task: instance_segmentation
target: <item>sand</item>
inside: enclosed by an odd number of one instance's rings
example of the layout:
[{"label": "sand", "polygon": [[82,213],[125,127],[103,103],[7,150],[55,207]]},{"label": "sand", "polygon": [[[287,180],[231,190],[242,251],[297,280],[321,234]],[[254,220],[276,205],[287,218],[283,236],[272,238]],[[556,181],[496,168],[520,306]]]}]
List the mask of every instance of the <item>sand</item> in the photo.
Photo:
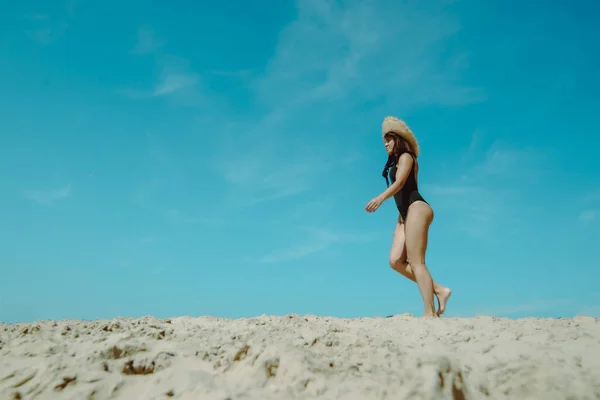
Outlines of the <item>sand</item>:
[{"label": "sand", "polygon": [[514,320],[491,317],[426,319],[405,315],[383,318],[344,319],[312,316],[289,315],[284,317],[264,316],[234,320],[212,317],[159,319],[151,317],[90,321],[66,320],[0,325],[0,399],[216,399],[358,399],[600,399],[600,318],[548,319],[533,318]]}]

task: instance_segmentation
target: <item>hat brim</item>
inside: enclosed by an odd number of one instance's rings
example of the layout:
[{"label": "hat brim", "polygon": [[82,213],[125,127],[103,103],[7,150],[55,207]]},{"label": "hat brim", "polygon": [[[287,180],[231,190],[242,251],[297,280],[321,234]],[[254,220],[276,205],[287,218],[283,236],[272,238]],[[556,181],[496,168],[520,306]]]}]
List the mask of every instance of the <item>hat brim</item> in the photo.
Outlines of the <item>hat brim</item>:
[{"label": "hat brim", "polygon": [[408,126],[402,121],[394,117],[386,117],[383,122],[382,127],[382,137],[385,137],[386,134],[394,133],[406,141],[409,145],[413,153],[418,156],[420,151],[418,142],[415,136]]}]

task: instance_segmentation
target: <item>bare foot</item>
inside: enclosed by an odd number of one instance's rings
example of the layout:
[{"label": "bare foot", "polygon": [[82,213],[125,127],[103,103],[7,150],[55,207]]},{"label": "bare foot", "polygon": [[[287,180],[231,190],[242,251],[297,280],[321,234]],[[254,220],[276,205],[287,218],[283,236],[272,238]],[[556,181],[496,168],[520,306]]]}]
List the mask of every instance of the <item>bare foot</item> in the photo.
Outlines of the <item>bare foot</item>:
[{"label": "bare foot", "polygon": [[447,302],[452,293],[451,289],[449,288],[445,288],[439,293],[435,293],[436,296],[438,300],[438,308],[437,315],[439,316],[443,314],[445,310]]},{"label": "bare foot", "polygon": [[430,312],[428,313],[424,313],[422,316],[422,318],[435,318],[440,317],[434,312]]}]

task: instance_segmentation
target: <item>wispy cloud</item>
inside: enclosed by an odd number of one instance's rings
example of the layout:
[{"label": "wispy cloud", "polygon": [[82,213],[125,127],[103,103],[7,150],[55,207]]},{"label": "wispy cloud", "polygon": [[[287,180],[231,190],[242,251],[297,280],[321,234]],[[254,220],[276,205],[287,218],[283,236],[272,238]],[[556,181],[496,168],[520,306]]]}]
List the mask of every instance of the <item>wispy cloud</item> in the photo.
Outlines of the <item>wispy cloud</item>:
[{"label": "wispy cloud", "polygon": [[49,15],[40,13],[36,13],[25,16],[30,23],[30,27],[25,30],[26,35],[35,41],[43,45],[48,45],[54,42],[64,35],[68,28],[68,24],[65,19],[61,19],[51,18]]},{"label": "wispy cloud", "polygon": [[478,129],[471,133],[471,140],[469,145],[467,149],[464,153],[462,157],[462,162],[468,162],[472,159],[479,149],[486,134],[486,130]]},{"label": "wispy cloud", "polygon": [[468,68],[468,57],[463,51],[446,58],[441,56],[445,41],[460,30],[460,23],[442,6],[429,4],[421,7],[415,3],[389,3],[350,1],[342,3],[322,0],[297,1],[298,17],[282,31],[274,55],[270,60],[265,74],[253,82],[259,98],[267,104],[292,107],[307,103],[338,102],[342,100],[349,102],[381,96],[392,101],[396,107],[430,104],[459,105],[483,100],[486,94],[479,88],[471,87],[460,83],[461,74]]},{"label": "wispy cloud", "polygon": [[159,49],[164,45],[164,41],[157,38],[154,31],[148,27],[144,26],[138,27],[137,39],[133,49],[131,51],[132,54],[137,54],[142,55],[149,54],[153,53]]},{"label": "wispy cloud", "polygon": [[484,239],[494,232],[495,228],[499,221],[504,224],[509,223],[514,229],[518,223],[518,219],[507,212],[511,200],[510,191],[487,187],[464,186],[460,184],[447,183],[449,184],[433,184],[423,185],[423,192],[435,209],[448,211],[448,218],[455,218],[455,228],[475,238]]},{"label": "wispy cloud", "polygon": [[161,274],[164,270],[164,268],[160,267],[153,267],[149,269],[148,268],[147,272],[149,276],[156,276]]},{"label": "wispy cloud", "polygon": [[259,263],[280,263],[298,259],[308,256],[317,252],[322,251],[329,247],[329,244],[316,242],[299,245],[289,248],[271,252],[258,259]]},{"label": "wispy cloud", "polygon": [[159,81],[155,85],[152,89],[147,90],[129,89],[125,89],[118,91],[122,94],[132,98],[144,99],[168,96],[180,92],[193,88],[199,81],[198,75],[189,73],[168,72],[163,74]]},{"label": "wispy cloud", "polygon": [[598,211],[600,204],[600,190],[596,189],[590,191],[585,195],[581,198],[579,202],[583,209],[583,210],[578,217],[578,221],[581,223],[587,224],[595,221],[600,213]]},{"label": "wispy cloud", "polygon": [[530,183],[534,183],[539,182],[540,178],[546,174],[546,170],[540,167],[546,163],[549,159],[548,149],[538,148],[515,148],[513,145],[504,147],[494,143],[487,153],[485,161],[472,172],[475,174],[479,174],[487,178],[491,177],[499,179],[507,179],[514,180],[517,175],[520,181],[526,180]]},{"label": "wispy cloud", "polygon": [[153,96],[162,96],[170,94],[187,88],[196,85],[198,81],[198,77],[194,74],[176,73],[167,73],[155,88],[153,92]]},{"label": "wispy cloud", "polygon": [[133,172],[135,181],[132,192],[132,201],[138,207],[168,221],[179,224],[202,225],[216,226],[223,224],[223,220],[214,209],[208,211],[204,208],[198,207],[198,198],[190,194],[189,188],[197,185],[189,178],[189,172],[185,167],[180,152],[175,152],[165,137],[157,134],[146,133],[144,142],[140,143],[140,148],[144,149],[140,163]]},{"label": "wispy cloud", "polygon": [[[457,165],[454,174],[457,178],[441,182],[425,183],[421,185],[425,194],[431,197],[431,202],[438,208],[443,207],[452,210],[452,215],[460,221],[459,228],[474,237],[485,238],[500,225],[504,231],[507,227],[518,230],[519,220],[524,212],[531,213],[530,205],[527,201],[531,196],[536,184],[544,181],[544,177],[550,173],[549,163],[550,157],[547,149],[539,148],[518,148],[503,145],[499,142],[494,142],[484,153],[484,158],[477,162]],[[472,153],[473,141],[464,153]]]},{"label": "wispy cloud", "polygon": [[223,222],[222,219],[215,217],[196,217],[183,214],[180,210],[172,209],[167,211],[167,217],[171,220],[175,222],[187,224],[217,225],[221,224]]},{"label": "wispy cloud", "polygon": [[[274,51],[262,73],[248,75],[244,80],[256,100],[254,107],[260,116],[236,122],[222,130],[223,143],[222,150],[216,157],[215,166],[229,185],[232,194],[243,192],[248,204],[260,204],[271,200],[300,195],[316,189],[342,165],[349,165],[361,159],[358,151],[341,158],[331,152],[330,136],[326,132],[342,129],[336,117],[340,113],[352,119],[353,106],[376,100],[378,108],[406,109],[430,104],[455,106],[480,101],[486,97],[481,89],[461,83],[461,76],[468,66],[468,56],[461,51],[447,58],[439,56],[446,40],[459,31],[461,25],[453,17],[434,6],[419,6],[413,3],[386,3],[351,1],[341,3],[324,0],[297,1],[298,17],[281,31]],[[314,146],[306,146],[308,134]]]},{"label": "wispy cloud", "polygon": [[35,13],[27,16],[27,18],[34,21],[47,20],[49,19],[49,16],[47,14]]},{"label": "wispy cloud", "polygon": [[58,189],[42,190],[29,190],[25,191],[24,196],[27,200],[33,201],[40,204],[49,205],[59,200],[67,198],[71,196],[71,185],[67,185],[63,187]]},{"label": "wispy cloud", "polygon": [[343,243],[361,243],[375,239],[377,235],[370,233],[357,233],[342,231],[336,231],[321,227],[317,228],[303,228],[304,236],[310,239],[296,245],[286,248],[272,251],[264,255],[257,260],[260,263],[280,263],[300,259],[328,249],[335,245]]},{"label": "wispy cloud", "polygon": [[254,72],[253,70],[249,69],[244,69],[242,70],[236,70],[232,71],[222,70],[211,70],[206,72],[208,73],[217,76],[221,76],[233,78],[247,78],[251,77]]},{"label": "wispy cloud", "polygon": [[600,189],[596,189],[598,190],[593,190],[588,193],[581,199],[583,204],[589,205],[590,204],[600,203]]},{"label": "wispy cloud", "polygon": [[132,87],[119,89],[117,92],[125,96],[136,99],[142,99],[163,98],[168,97],[178,102],[183,105],[194,105],[198,103],[199,95],[197,86],[200,84],[200,75],[196,73],[190,63],[186,58],[167,54],[163,54],[159,52],[163,42],[155,39],[153,32],[150,28],[142,27],[138,33],[138,41],[132,53],[137,54],[144,54],[153,53],[153,67],[157,70],[155,82],[145,87]]},{"label": "wispy cloud", "polygon": [[596,219],[598,214],[596,210],[585,210],[578,216],[578,220],[583,223],[589,223],[595,220]]},{"label": "wispy cloud", "polygon": [[150,244],[157,242],[157,237],[153,235],[147,235],[145,236],[138,236],[122,238],[118,241],[119,245],[125,248],[130,249],[138,248],[141,246],[145,248],[148,244]]},{"label": "wispy cloud", "polygon": [[[313,182],[318,179],[321,174],[327,173],[332,165],[325,156],[316,153],[301,155],[288,154],[288,161],[277,162],[270,150],[271,146],[266,146],[259,148],[252,147],[241,147],[246,150],[246,154],[235,156],[237,162],[232,163],[227,159],[218,160],[222,173],[232,189],[231,193],[236,199],[237,206],[251,206],[300,194],[313,188]],[[239,195],[240,191],[244,193],[244,198],[240,199]]]}]

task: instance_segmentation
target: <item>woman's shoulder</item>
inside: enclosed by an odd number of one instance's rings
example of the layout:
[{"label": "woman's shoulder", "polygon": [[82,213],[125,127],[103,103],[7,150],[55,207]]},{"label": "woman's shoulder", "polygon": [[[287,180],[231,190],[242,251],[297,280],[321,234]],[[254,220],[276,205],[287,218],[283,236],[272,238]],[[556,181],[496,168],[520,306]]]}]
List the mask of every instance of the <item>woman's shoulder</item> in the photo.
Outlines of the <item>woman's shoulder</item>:
[{"label": "woman's shoulder", "polygon": [[398,163],[416,163],[416,158],[413,153],[407,152],[405,152],[401,154],[398,159]]}]

